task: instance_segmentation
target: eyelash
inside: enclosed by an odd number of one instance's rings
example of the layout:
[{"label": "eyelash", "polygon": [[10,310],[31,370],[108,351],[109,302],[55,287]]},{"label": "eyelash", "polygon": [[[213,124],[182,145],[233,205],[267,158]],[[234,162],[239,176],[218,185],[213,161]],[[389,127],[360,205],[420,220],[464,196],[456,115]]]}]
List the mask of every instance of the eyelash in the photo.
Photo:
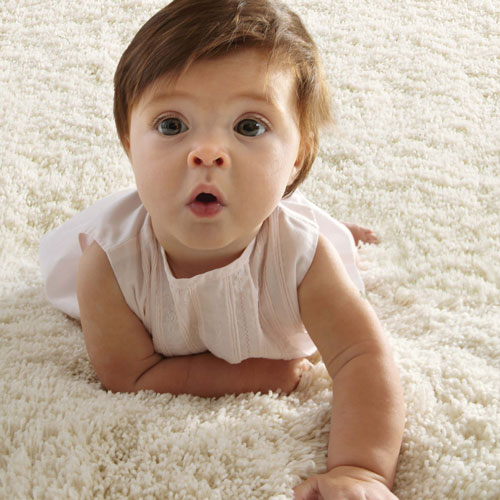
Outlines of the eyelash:
[{"label": "eyelash", "polygon": [[[265,128],[265,132],[268,132],[272,130],[272,128],[267,120],[259,116],[251,115],[240,118],[236,124],[233,128],[234,131],[238,124],[246,120],[254,120]],[[162,135],[158,130],[158,128],[163,121],[170,119],[178,119],[184,123],[186,122],[174,114],[166,114],[154,119],[152,123],[151,127]],[[252,137],[251,135],[246,137]]]},{"label": "eyelash", "polygon": [[232,129],[239,133],[237,130],[238,126],[243,122],[249,120],[249,121],[253,121],[257,123],[265,129],[263,133],[255,136],[240,134],[246,137],[257,137],[271,130],[271,128],[267,121],[259,117],[253,116],[247,116],[238,120],[237,124]]},{"label": "eyelash", "polygon": [[155,130],[157,130],[160,124],[164,121],[170,119],[177,119],[183,122],[185,121],[178,116],[174,114],[166,114],[154,119],[151,125],[151,127]]}]

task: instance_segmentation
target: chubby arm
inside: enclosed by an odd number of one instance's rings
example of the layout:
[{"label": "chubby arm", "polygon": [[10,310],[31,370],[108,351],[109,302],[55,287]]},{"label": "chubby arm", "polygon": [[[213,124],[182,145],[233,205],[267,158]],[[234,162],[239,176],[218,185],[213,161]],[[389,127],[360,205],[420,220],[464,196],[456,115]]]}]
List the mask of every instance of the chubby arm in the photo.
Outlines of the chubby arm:
[{"label": "chubby arm", "polygon": [[254,391],[282,390],[289,393],[297,384],[301,373],[308,366],[301,360],[284,361],[252,358],[237,364],[231,364],[208,353],[166,358],[155,351],[151,337],[140,320],[126,303],[105,253],[97,243],[93,243],[83,253],[78,270],[77,291],[82,327],[88,354],[98,376],[105,388],[117,392],[134,392],[144,389],[149,389],[160,393],[187,394],[210,397]]},{"label": "chubby arm", "polygon": [[[309,333],[319,350],[333,382],[333,399],[331,428],[328,451],[328,475],[344,488],[346,477],[358,485],[374,481],[388,490],[392,487],[404,426],[404,405],[399,375],[381,325],[372,308],[351,282],[335,249],[324,237],[320,236],[314,262],[299,289],[299,300],[302,318]],[[387,495],[379,498],[393,498],[387,490]],[[365,498],[372,498],[367,492]],[[306,494],[298,497],[309,498]]]}]

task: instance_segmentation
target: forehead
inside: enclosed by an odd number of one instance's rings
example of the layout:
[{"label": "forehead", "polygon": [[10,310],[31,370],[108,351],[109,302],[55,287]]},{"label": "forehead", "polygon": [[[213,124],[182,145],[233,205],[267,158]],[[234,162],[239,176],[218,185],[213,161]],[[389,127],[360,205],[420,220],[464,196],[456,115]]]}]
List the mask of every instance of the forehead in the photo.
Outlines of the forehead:
[{"label": "forehead", "polygon": [[139,107],[152,105],[171,96],[210,96],[224,92],[228,98],[245,97],[266,102],[276,107],[283,108],[292,105],[296,108],[295,76],[290,66],[271,61],[267,51],[256,49],[241,49],[222,56],[198,60],[194,62],[181,72],[177,74],[167,73],[157,79],[140,95],[136,102]]}]

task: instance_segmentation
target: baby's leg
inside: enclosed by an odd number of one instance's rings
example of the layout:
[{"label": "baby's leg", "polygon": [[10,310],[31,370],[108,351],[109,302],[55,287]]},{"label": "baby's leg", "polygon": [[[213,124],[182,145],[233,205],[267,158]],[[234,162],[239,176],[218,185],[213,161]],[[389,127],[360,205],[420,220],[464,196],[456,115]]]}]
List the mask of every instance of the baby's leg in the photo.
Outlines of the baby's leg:
[{"label": "baby's leg", "polygon": [[345,226],[349,229],[354,238],[355,243],[356,247],[361,242],[369,244],[378,244],[379,242],[378,238],[372,230],[358,225],[353,223],[349,223],[343,222]]}]

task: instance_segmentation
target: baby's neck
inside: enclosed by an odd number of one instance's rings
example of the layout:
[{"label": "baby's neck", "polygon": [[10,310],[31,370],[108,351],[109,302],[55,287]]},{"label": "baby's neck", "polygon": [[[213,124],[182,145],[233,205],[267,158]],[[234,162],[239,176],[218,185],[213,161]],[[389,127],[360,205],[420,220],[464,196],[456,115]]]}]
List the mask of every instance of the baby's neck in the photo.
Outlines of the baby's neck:
[{"label": "baby's neck", "polygon": [[175,278],[190,278],[217,269],[224,267],[230,264],[240,257],[245,250],[251,243],[259,232],[262,224],[250,234],[246,234],[241,237],[234,240],[226,246],[213,249],[206,249],[192,248],[181,243],[176,239],[167,234],[159,235],[154,231],[156,238],[164,250],[170,270]]},{"label": "baby's neck", "polygon": [[228,265],[239,257],[243,253],[244,249],[232,255],[208,255],[203,258],[198,257],[189,259],[191,258],[184,256],[180,259],[174,257],[166,252],[166,257],[171,271],[174,277],[178,279],[186,278],[190,278]]}]

